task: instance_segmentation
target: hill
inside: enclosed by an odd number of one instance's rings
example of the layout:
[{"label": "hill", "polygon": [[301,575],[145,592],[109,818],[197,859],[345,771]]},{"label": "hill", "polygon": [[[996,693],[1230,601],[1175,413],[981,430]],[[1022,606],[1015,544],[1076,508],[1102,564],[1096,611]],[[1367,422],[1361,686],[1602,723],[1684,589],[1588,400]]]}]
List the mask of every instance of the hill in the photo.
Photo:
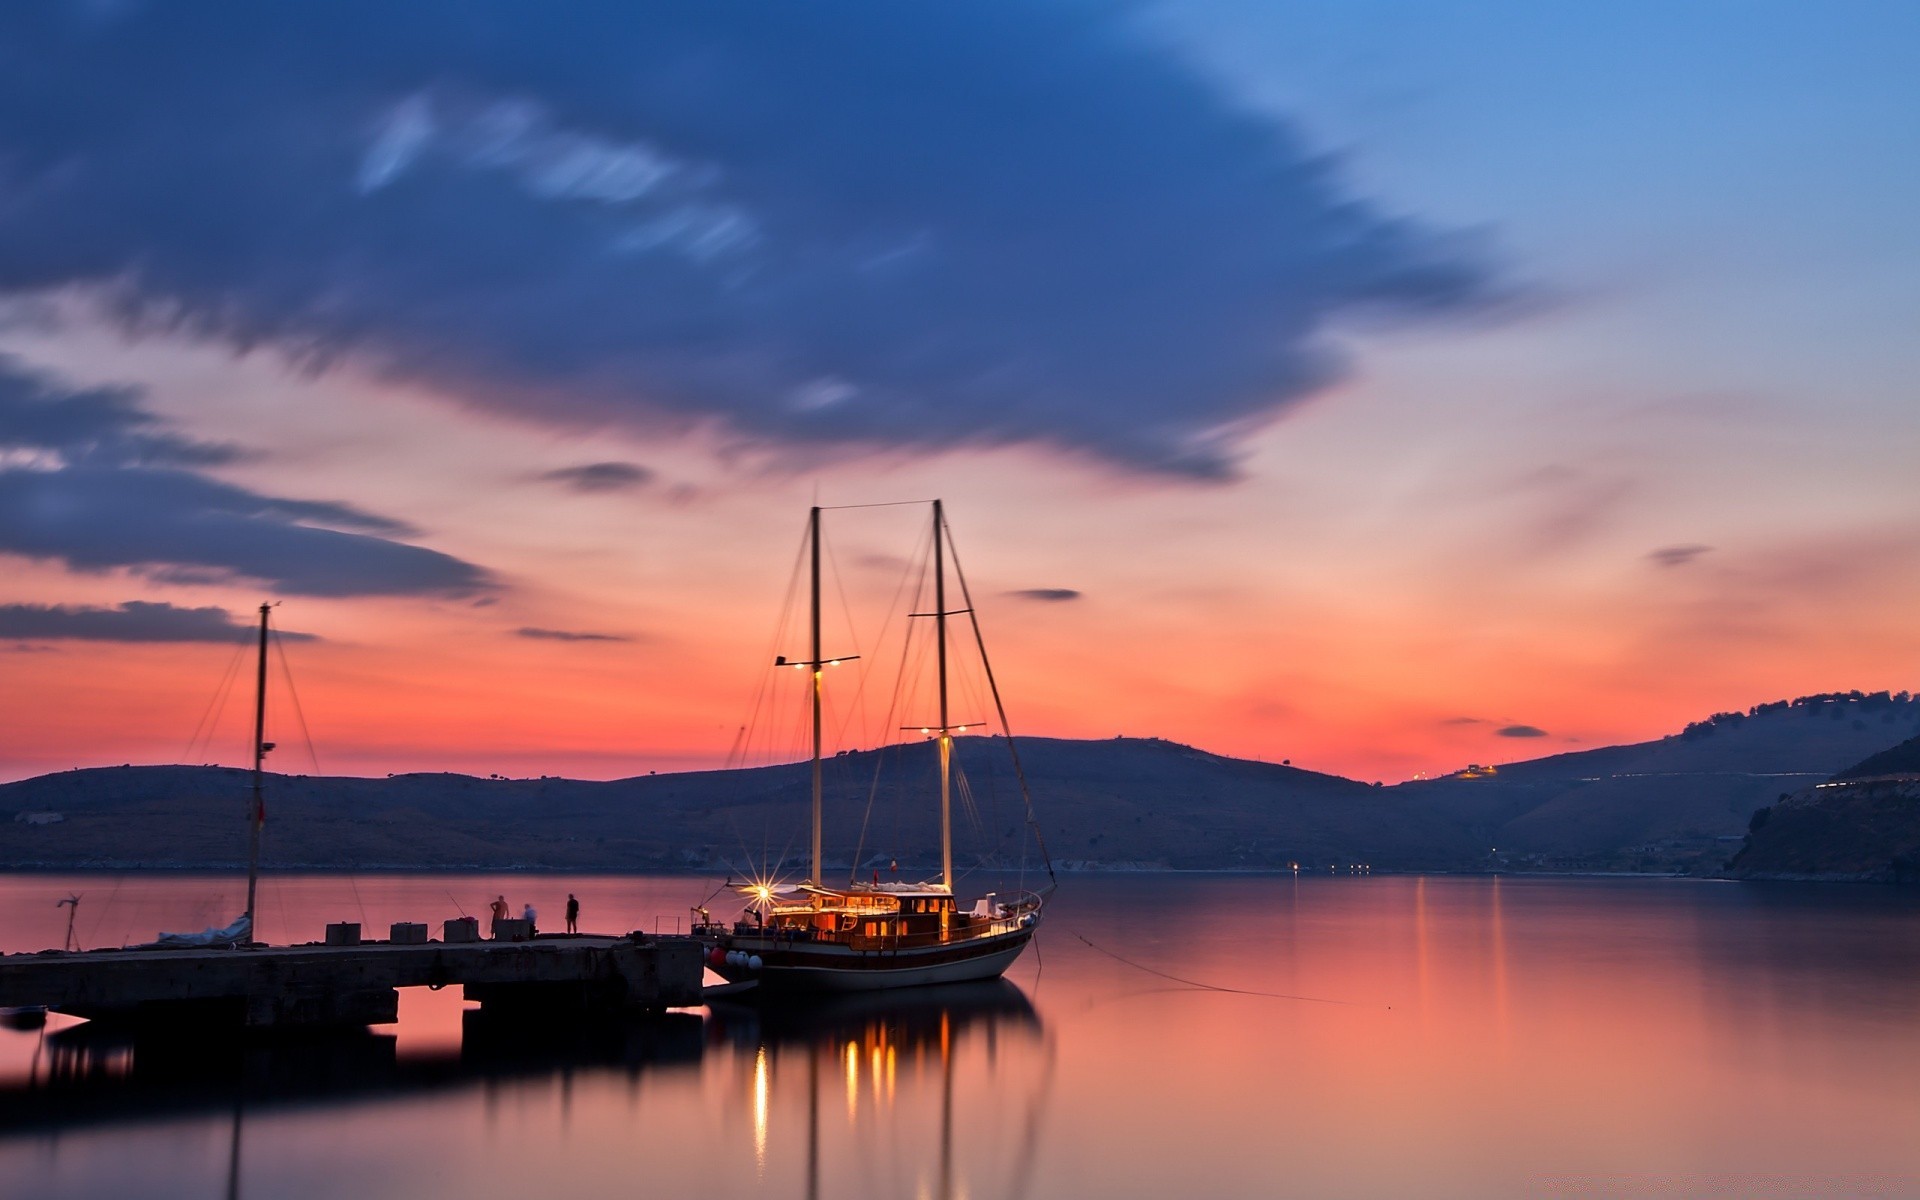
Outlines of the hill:
[{"label": "hill", "polygon": [[[271,775],[264,856],[273,866],[539,867],[593,869],[734,868],[805,853],[810,769],[799,763],[754,769],[659,775],[607,782],[417,774],[380,779]],[[1052,855],[1067,865],[1133,865],[1175,868],[1277,867],[1292,861],[1365,860],[1387,868],[1436,868],[1458,863],[1471,849],[1456,827],[1387,790],[1287,766],[1230,759],[1153,738],[1099,742],[1022,738],[1018,744]],[[243,862],[249,774],[238,769],[168,766],[73,770],[0,786],[0,810],[16,817],[0,825],[0,866],[235,866]],[[840,869],[899,861],[903,869],[927,870],[938,862],[933,747],[921,745],[842,755],[827,762],[826,857]],[[967,787],[955,790],[956,862],[1014,865],[1032,854],[1018,787],[1000,738],[961,738],[955,746]]]},{"label": "hill", "polygon": [[[1069,868],[1268,869],[1366,863],[1383,870],[1718,870],[1740,842],[1753,812],[1920,732],[1920,703],[1901,693],[1815,695],[1715,716],[1657,741],[1550,756],[1386,788],[1282,765],[1228,758],[1159,739],[1019,739],[1042,830],[1055,861]],[[798,864],[807,844],[809,766],[797,763],[749,769],[657,775],[605,782],[412,774],[380,779],[272,775],[268,787],[264,860],[277,867],[648,869],[740,870],[778,860]],[[249,775],[237,769],[174,766],[77,769],[1,786],[0,867],[234,867],[243,862]],[[894,862],[915,875],[938,866],[934,748],[921,744],[838,756],[826,762],[826,856],[834,871],[865,871]],[[973,737],[955,743],[964,784],[955,790],[957,865],[1038,864],[1003,739]]]},{"label": "hill", "polygon": [[1474,834],[1487,861],[1518,867],[1602,870],[1717,870],[1739,843],[1755,810],[1826,779],[1893,741],[1920,733],[1920,701],[1905,694],[1847,692],[1808,696],[1715,715],[1656,741],[1577,752],[1492,767],[1472,767],[1441,779],[1404,784],[1395,789]]},{"label": "hill", "polygon": [[1835,780],[1848,780],[1900,775],[1920,775],[1920,735],[1872,756],[1837,774]]},{"label": "hill", "polygon": [[1832,780],[1781,798],[1778,803],[1756,811],[1750,821],[1748,838],[1727,869],[1735,878],[1855,880],[1882,882],[1920,882],[1920,737],[1914,737],[1836,773]]},{"label": "hill", "polygon": [[1910,780],[1876,779],[1825,784],[1789,796],[1755,814],[1753,831],[1727,868],[1730,876],[1746,879],[1808,879],[1883,882],[1920,882],[1920,784]]}]

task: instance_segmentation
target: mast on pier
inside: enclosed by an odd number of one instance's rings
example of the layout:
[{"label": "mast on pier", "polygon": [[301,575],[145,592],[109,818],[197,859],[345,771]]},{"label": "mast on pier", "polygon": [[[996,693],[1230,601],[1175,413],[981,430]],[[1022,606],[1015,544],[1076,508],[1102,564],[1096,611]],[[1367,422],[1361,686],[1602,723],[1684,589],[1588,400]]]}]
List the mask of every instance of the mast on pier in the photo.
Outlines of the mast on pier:
[{"label": "mast on pier", "polygon": [[268,644],[268,624],[271,605],[263,602],[259,609],[258,655],[256,677],[256,697],[254,731],[254,754],[249,846],[249,860],[246,911],[248,941],[256,941],[255,918],[261,832],[264,816],[263,786],[264,780],[264,756],[269,747],[264,738],[264,729]]}]

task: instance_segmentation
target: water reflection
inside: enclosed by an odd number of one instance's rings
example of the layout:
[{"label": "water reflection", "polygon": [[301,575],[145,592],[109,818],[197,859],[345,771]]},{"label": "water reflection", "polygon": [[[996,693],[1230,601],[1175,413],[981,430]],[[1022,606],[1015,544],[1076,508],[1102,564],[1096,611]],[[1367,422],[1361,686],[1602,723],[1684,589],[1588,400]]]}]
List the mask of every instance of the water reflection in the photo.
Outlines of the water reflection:
[{"label": "water reflection", "polygon": [[[288,1112],[301,1116],[395,1102],[438,1102],[465,1089],[493,1099],[501,1090],[559,1086],[561,1130],[569,1126],[573,1082],[653,1081],[675,1096],[689,1097],[714,1079],[731,1081],[742,1101],[725,1123],[747,1138],[757,1185],[797,1179],[805,1196],[820,1196],[828,1183],[883,1180],[899,1195],[1023,1195],[1033,1168],[1034,1138],[1046,1092],[1024,1068],[1045,1037],[1038,1014],[1020,989],[1003,981],[767,1007],[736,1005],[629,1022],[538,1021],[466,1010],[457,1048],[403,1055],[393,1035],[369,1031],[249,1042],[80,1023],[42,1031],[24,1074],[0,1082],[0,1141],[190,1120],[222,1140],[226,1194],[238,1197],[245,1173],[244,1134],[260,1118]],[[1024,1051],[1008,1062],[1009,1043]]]},{"label": "water reflection", "polygon": [[0,1081],[0,1136],[225,1111],[237,1105],[258,1109],[317,1104],[348,1104],[362,1099],[437,1091],[530,1077],[563,1076],[582,1069],[638,1071],[649,1069],[698,1066],[703,1047],[700,1017],[681,1013],[635,1022],[506,1022],[472,1010],[465,1015],[463,1040],[457,1052],[401,1057],[394,1035],[363,1030],[315,1036],[247,1041],[153,1029],[122,1029],[85,1022],[45,1033],[24,1077]]},{"label": "water reflection", "polygon": [[[203,1200],[226,1193],[304,1200],[469,1200],[487,1196],[920,1197],[1251,1195],[1490,1197],[1554,1195],[1920,1195],[1920,893],[1895,889],[1763,887],[1660,880],[1145,877],[1077,878],[1055,898],[1046,940],[1009,986],[847,998],[803,1008],[722,1007],[665,1021],[602,1025],[465,1011],[457,989],[403,996],[397,1033],[263,1047],[117,1038],[56,1016],[46,1030],[0,1030],[0,1196]],[[505,891],[574,890],[607,913],[668,911],[698,880],[640,877],[505,883]],[[359,883],[371,919],[428,913],[434,897],[503,890],[494,881],[398,876]],[[0,877],[0,912],[45,922],[64,880]],[[165,877],[140,884],[151,909],[185,906],[202,884]],[[316,932],[341,906],[330,899],[294,914]]]},{"label": "water reflection", "polygon": [[[912,1193],[945,1199],[966,1194],[1025,1194],[1031,1179],[1034,1131],[1038,1129],[1048,1089],[1029,1085],[1023,1094],[993,1098],[987,1088],[1004,1080],[1003,1047],[1011,1038],[1024,1049],[1045,1044],[1039,1016],[1021,989],[1003,980],[767,1005],[715,1005],[706,1029],[710,1043],[752,1060],[752,1116],[755,1162],[764,1173],[775,1114],[804,1127],[804,1195],[818,1197],[829,1158],[837,1175],[853,1174],[872,1166],[875,1156],[901,1158],[903,1143],[922,1144],[928,1123],[933,1126],[932,1155],[920,1155]],[[963,1128],[990,1144],[976,1148],[956,1145],[957,1094],[1004,1106],[1015,1117],[1005,1129],[985,1129],[977,1113],[969,1112]],[[823,1088],[837,1076],[844,1087],[844,1118],[823,1142]],[[971,1186],[958,1164],[983,1177],[985,1187]],[[794,1103],[776,1107],[775,1099],[795,1097]]]}]

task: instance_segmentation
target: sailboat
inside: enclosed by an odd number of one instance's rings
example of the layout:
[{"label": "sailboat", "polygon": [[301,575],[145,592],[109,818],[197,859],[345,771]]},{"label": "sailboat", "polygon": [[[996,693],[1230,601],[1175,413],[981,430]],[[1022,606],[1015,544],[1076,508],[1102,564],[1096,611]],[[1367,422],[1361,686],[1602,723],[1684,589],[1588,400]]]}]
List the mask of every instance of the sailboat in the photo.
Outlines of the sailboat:
[{"label": "sailboat", "polygon": [[1020,767],[963,575],[954,567],[966,607],[949,611],[947,599],[947,530],[941,500],[932,502],[933,612],[911,614],[934,619],[938,688],[938,722],[919,728],[938,742],[941,877],[917,883],[850,880],[844,887],[827,883],[822,856],[823,777],[822,772],[824,667],[849,660],[824,657],[821,639],[821,506],[811,508],[808,526],[810,573],[810,657],[799,662],[778,658],[775,665],[811,671],[811,849],[809,878],[788,892],[763,883],[743,889],[750,902],[746,914],[730,925],[701,919],[692,932],[708,945],[708,965],[731,984],[753,983],[759,991],[850,992],[1000,978],[1034,937],[1040,921],[1045,892],[987,893],[962,909],[956,896],[952,845],[953,734],[964,729],[951,722],[948,691],[949,617],[968,615],[1016,774]]},{"label": "sailboat", "polygon": [[249,811],[249,850],[246,906],[243,915],[225,927],[209,928],[196,932],[161,932],[150,948],[186,949],[219,946],[236,947],[254,944],[262,824],[264,820],[264,763],[266,754],[274,749],[274,743],[265,740],[265,718],[270,603],[261,603],[259,610],[258,645],[255,676],[255,700],[252,743],[253,757]]}]

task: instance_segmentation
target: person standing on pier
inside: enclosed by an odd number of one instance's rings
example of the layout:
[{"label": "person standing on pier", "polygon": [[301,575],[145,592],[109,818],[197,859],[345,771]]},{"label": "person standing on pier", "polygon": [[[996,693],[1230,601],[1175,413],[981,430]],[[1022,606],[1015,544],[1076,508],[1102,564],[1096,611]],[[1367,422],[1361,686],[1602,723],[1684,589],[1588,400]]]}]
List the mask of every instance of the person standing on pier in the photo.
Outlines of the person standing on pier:
[{"label": "person standing on pier", "polygon": [[491,935],[494,939],[498,939],[500,935],[500,923],[508,918],[509,909],[503,895],[498,895],[491,905],[492,920]]},{"label": "person standing on pier", "polygon": [[566,931],[570,934],[578,934],[577,926],[580,907],[579,902],[574,894],[569,893],[567,900],[565,911]]},{"label": "person standing on pier", "polygon": [[531,938],[537,931],[537,914],[533,904],[529,903],[523,906],[522,917],[527,927],[527,935]]}]

